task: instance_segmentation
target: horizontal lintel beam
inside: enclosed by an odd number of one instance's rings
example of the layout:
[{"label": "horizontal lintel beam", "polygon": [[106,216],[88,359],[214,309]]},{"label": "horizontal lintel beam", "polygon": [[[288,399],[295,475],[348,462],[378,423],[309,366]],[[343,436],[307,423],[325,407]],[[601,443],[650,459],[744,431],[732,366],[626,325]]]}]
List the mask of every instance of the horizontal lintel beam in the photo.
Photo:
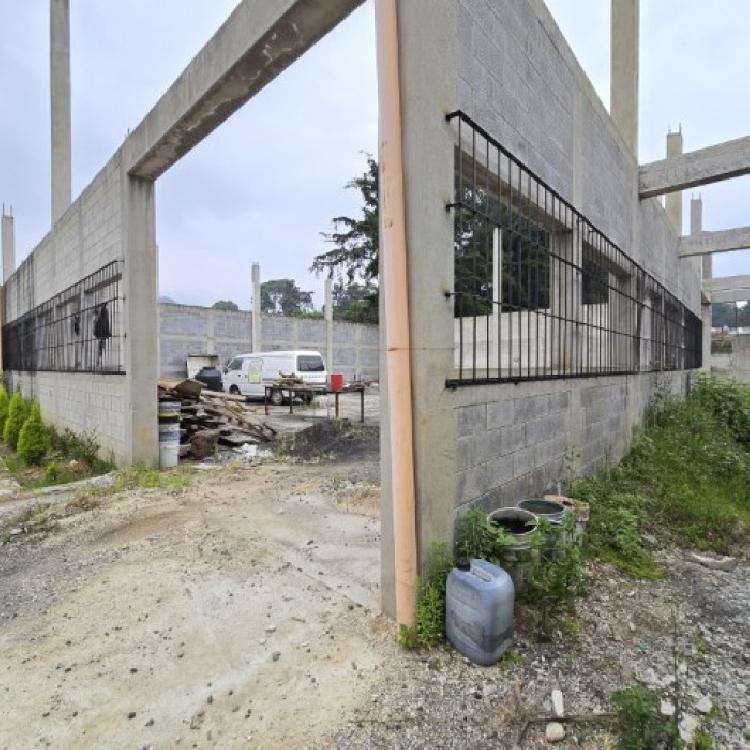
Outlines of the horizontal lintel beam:
[{"label": "horizontal lintel beam", "polygon": [[361,4],[364,0],[242,0],[226,21],[199,52],[127,139],[123,150],[126,170],[130,175],[149,180],[155,179],[189,151]]},{"label": "horizontal lintel beam", "polygon": [[690,152],[649,163],[639,168],[639,193],[641,198],[647,198],[709,184],[750,173],[750,135]]},{"label": "horizontal lintel beam", "polygon": [[689,257],[729,251],[741,249],[750,248],[750,227],[743,227],[734,229],[718,231],[706,231],[691,235],[682,236],[680,240],[679,253],[680,257]]},{"label": "horizontal lintel beam", "polygon": [[709,294],[712,303],[740,302],[750,300],[750,275],[740,275],[736,276],[703,279],[701,286],[703,292]]}]

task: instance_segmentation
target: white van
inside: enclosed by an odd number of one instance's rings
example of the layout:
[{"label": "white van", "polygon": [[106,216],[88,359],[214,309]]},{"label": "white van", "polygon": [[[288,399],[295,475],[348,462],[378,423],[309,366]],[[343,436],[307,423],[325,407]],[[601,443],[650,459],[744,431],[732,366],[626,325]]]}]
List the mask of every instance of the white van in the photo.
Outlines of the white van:
[{"label": "white van", "polygon": [[[225,392],[253,397],[263,398],[265,394],[264,385],[272,383],[282,377],[291,375],[302,380],[304,384],[322,391],[326,391],[327,375],[323,358],[320,352],[311,350],[297,350],[293,351],[276,351],[249,353],[234,357],[225,368],[222,380]],[[273,392],[273,402],[278,405],[285,398],[289,398],[289,393]],[[305,400],[310,401],[313,396],[307,396]]]}]

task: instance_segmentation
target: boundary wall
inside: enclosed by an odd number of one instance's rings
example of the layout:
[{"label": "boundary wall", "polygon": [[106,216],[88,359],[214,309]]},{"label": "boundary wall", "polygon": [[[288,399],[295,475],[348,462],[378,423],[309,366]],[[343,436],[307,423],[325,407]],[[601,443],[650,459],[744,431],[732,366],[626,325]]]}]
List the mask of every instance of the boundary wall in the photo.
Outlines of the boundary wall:
[{"label": "boundary wall", "polygon": [[[191,354],[217,354],[222,367],[234,356],[252,350],[252,317],[250,311],[226,311],[203,307],[160,303],[159,308],[160,374],[165,377],[182,377],[186,375],[186,357]],[[340,321],[333,321],[333,363],[327,363],[329,372],[341,372],[349,380],[359,379],[378,380],[378,326]],[[326,320],[265,315],[262,317],[260,350],[315,349],[326,355]]]}]

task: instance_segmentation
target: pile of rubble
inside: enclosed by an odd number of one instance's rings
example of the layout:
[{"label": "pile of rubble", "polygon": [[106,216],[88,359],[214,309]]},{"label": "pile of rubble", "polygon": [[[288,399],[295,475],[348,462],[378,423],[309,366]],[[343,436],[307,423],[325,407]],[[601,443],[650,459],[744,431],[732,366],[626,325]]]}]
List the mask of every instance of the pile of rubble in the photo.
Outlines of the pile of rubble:
[{"label": "pile of rubble", "polygon": [[235,448],[245,445],[274,441],[277,434],[276,430],[257,416],[254,408],[247,404],[244,396],[235,395],[206,390],[198,380],[160,379],[158,383],[158,396],[160,403],[180,401],[180,457],[202,459],[213,454],[218,444]]}]

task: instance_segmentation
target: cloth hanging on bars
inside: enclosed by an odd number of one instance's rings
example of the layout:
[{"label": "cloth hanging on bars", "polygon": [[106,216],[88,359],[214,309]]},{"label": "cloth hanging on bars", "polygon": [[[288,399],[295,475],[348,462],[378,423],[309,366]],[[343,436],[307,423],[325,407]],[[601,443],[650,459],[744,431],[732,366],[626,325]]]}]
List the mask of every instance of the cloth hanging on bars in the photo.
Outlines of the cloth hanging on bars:
[{"label": "cloth hanging on bars", "polygon": [[106,347],[106,342],[111,336],[111,330],[107,303],[103,303],[98,309],[95,314],[94,331],[94,335],[98,342],[98,355],[101,356]]}]

